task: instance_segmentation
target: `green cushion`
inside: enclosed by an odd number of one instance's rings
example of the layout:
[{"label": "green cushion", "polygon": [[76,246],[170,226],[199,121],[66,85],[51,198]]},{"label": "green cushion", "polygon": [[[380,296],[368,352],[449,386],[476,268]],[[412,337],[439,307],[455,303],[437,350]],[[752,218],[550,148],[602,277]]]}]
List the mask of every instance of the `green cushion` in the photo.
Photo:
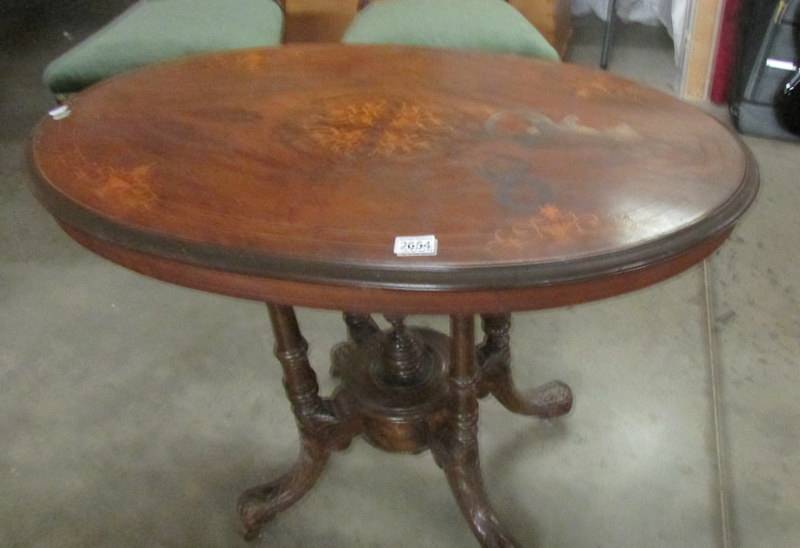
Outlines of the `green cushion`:
[{"label": "green cushion", "polygon": [[346,32],[342,41],[353,44],[401,44],[432,47],[467,49],[514,53],[552,60],[559,60],[558,53],[526,18],[513,7],[503,0],[374,0],[356,18]]},{"label": "green cushion", "polygon": [[276,45],[281,42],[283,26],[283,12],[274,0],[141,0],[100,30],[52,62],[46,69],[44,75],[45,84],[55,93],[68,93],[78,91],[85,87],[115,74],[151,63],[195,53],[251,47]]}]

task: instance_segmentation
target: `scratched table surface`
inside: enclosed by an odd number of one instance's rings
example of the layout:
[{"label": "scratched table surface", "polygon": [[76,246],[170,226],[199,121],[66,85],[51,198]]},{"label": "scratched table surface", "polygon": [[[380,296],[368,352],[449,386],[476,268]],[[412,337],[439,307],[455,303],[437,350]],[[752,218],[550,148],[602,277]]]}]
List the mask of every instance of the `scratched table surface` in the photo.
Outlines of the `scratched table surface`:
[{"label": "scratched table surface", "polygon": [[[593,69],[516,57],[387,46],[307,45],[206,55],[153,66],[108,80],[70,99],[69,115],[61,119],[45,118],[34,131],[31,148],[35,193],[63,225],[104,242],[186,264],[277,279],[391,289],[468,289],[543,286],[619,274],[670,259],[729,230],[756,195],[757,174],[749,154],[735,135],[708,115],[662,93]],[[397,256],[393,250],[396,236],[434,235],[439,245],[435,256]]]}]

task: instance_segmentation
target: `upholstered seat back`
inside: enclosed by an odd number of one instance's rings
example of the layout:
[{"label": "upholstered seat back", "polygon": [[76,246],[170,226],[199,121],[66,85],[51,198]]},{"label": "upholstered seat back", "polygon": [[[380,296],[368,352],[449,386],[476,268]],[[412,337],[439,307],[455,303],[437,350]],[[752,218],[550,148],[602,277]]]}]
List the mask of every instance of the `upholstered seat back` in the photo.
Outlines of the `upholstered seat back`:
[{"label": "upholstered seat back", "polygon": [[344,35],[343,42],[354,44],[380,43],[477,50],[522,54],[544,59],[559,60],[558,53],[528,20],[512,6],[503,0],[372,0],[359,14]]},{"label": "upholstered seat back", "polygon": [[58,94],[74,92],[115,74],[155,62],[195,53],[280,44],[283,30],[283,11],[276,0],[140,0],[104,27],[51,63],[45,70],[44,81],[53,92]]}]

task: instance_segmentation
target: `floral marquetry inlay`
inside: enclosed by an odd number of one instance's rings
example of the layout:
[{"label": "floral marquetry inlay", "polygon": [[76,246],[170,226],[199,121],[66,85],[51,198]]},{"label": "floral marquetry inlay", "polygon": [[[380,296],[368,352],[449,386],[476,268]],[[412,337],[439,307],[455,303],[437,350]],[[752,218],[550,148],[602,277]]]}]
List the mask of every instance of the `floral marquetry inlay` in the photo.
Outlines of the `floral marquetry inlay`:
[{"label": "floral marquetry inlay", "polygon": [[303,127],[316,146],[333,153],[345,156],[357,156],[398,157],[436,150],[436,144],[455,132],[444,113],[410,100],[384,97],[380,98],[337,98],[324,102],[322,108],[308,115]]},{"label": "floral marquetry inlay", "polygon": [[601,228],[602,223],[600,217],[594,214],[577,214],[573,211],[565,210],[553,204],[546,204],[538,209],[534,215],[516,222],[507,228],[499,229],[495,232],[493,240],[489,242],[489,247],[493,249],[518,249],[524,247],[525,243],[532,240],[563,243],[574,241]]}]

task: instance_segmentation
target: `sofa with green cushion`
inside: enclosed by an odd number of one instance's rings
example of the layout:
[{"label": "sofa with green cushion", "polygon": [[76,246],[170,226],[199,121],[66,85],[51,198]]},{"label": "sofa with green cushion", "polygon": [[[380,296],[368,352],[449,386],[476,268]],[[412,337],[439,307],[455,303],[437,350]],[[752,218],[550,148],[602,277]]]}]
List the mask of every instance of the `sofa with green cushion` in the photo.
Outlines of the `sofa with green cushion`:
[{"label": "sofa with green cushion", "polygon": [[283,33],[283,10],[276,0],[140,0],[104,27],[50,63],[44,71],[44,83],[57,95],[75,92],[113,75],[151,63],[196,53],[280,44]]},{"label": "sofa with green cushion", "polygon": [[373,0],[359,13],[344,35],[343,42],[353,44],[396,44],[520,54],[555,61],[559,60],[558,53],[526,18],[512,6],[503,0]]}]

